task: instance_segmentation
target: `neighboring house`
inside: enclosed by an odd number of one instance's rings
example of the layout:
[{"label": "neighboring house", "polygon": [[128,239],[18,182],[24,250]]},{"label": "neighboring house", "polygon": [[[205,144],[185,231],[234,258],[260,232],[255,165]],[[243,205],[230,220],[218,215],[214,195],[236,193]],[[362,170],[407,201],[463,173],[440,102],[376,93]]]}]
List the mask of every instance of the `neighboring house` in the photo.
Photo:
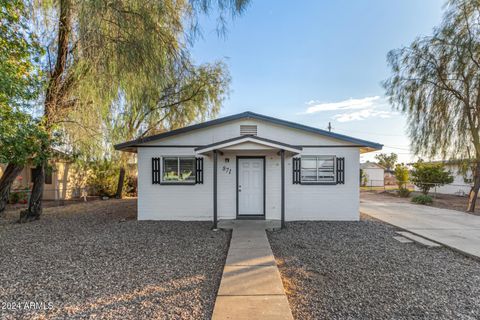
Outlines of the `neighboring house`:
[{"label": "neighboring house", "polygon": [[115,146],[117,150],[138,153],[138,220],[213,220],[215,226],[218,219],[265,219],[290,220],[359,220],[359,154],[381,149],[382,145],[251,112],[237,114],[144,138],[123,143]]},{"label": "neighboring house", "polygon": [[[45,171],[45,182],[43,194],[43,200],[63,200],[75,198],[83,196],[81,187],[79,187],[79,179],[75,170],[72,170],[72,163],[66,156],[56,151],[57,155],[50,162],[51,169]],[[33,179],[36,172],[35,166],[27,165],[24,168],[18,176],[13,185],[11,192],[31,190],[33,183]],[[0,164],[0,178],[3,174],[5,166],[6,165]]]},{"label": "neighboring house", "polygon": [[362,185],[374,187],[383,187],[384,185],[384,179],[385,171],[384,167],[383,167],[376,163],[367,161],[367,162],[359,164],[362,171],[366,177],[365,181],[362,181]]}]

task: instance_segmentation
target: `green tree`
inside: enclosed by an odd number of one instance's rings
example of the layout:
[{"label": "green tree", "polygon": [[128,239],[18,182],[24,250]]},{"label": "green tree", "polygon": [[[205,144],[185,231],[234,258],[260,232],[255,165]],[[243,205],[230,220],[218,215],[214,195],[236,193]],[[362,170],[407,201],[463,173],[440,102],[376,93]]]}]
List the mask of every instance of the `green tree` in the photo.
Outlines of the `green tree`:
[{"label": "green tree", "polygon": [[398,158],[397,154],[393,153],[390,154],[390,155],[382,153],[375,155],[375,159],[379,162],[377,163],[389,171],[392,170],[395,166],[396,162],[398,159]]},{"label": "green tree", "polygon": [[453,177],[450,172],[446,171],[444,165],[441,163],[428,163],[421,161],[419,161],[413,165],[412,176],[411,180],[413,184],[419,188],[423,194],[427,195],[430,189],[436,186],[440,186],[454,182],[453,181]]},{"label": "green tree", "polygon": [[15,179],[26,164],[38,164],[44,162],[49,156],[48,152],[45,152],[43,146],[50,144],[46,131],[40,126],[38,122],[29,115],[20,111],[16,111],[9,107],[3,106],[0,110],[0,163],[8,163],[4,173],[0,179],[0,216],[3,212],[8,199],[11,186]]},{"label": "green tree", "polygon": [[42,160],[47,155],[39,150],[40,143],[48,143],[43,130],[33,118],[21,111],[25,108],[37,97],[41,85],[39,69],[36,63],[41,53],[39,45],[34,35],[30,30],[28,24],[28,12],[23,1],[15,0],[0,0],[0,163],[7,164],[4,172],[0,180],[0,215],[3,213],[12,183],[28,161],[35,163]]},{"label": "green tree", "polygon": [[40,84],[39,69],[35,63],[39,58],[41,51],[35,35],[30,30],[28,26],[28,12],[22,0],[0,0],[0,107],[17,107],[24,106],[37,96]]},{"label": "green tree", "polygon": [[[56,126],[60,126],[67,134],[84,127],[92,135],[96,132],[105,132],[105,125],[103,121],[107,116],[113,103],[121,102],[126,107],[148,106],[153,109],[175,78],[175,70],[183,70],[184,66],[193,65],[189,56],[188,47],[198,29],[198,14],[209,12],[213,2],[206,0],[193,0],[138,1],[132,0],[91,1],[57,0],[57,1],[39,1],[36,26],[45,37],[41,39],[46,51],[45,65],[46,83],[43,105],[43,121],[48,132],[53,133]],[[219,21],[224,21],[227,13],[234,15],[243,11],[249,1],[243,0],[221,0],[216,2],[220,16]],[[37,217],[41,212],[41,199],[44,181],[40,179],[34,183],[31,196],[39,205],[29,208],[26,217]],[[183,111],[172,107],[170,111],[180,119]],[[96,140],[92,148],[103,145],[102,141]],[[75,142],[73,137],[66,137],[68,143]],[[64,126],[66,123],[79,126]],[[87,120],[78,123],[78,119]],[[132,112],[129,108],[126,112]]]},{"label": "green tree", "polygon": [[416,154],[432,157],[440,156],[445,159],[474,159],[473,184],[469,196],[467,210],[473,213],[480,186],[480,0],[450,0],[441,25],[433,31],[433,35],[416,39],[411,45],[388,53],[388,61],[392,70],[392,76],[384,82],[386,92],[394,106],[407,114],[409,135]]},{"label": "green tree", "polygon": [[408,168],[403,164],[397,164],[394,171],[394,175],[396,179],[399,190],[400,195],[409,193],[406,184],[409,182],[410,176]]}]

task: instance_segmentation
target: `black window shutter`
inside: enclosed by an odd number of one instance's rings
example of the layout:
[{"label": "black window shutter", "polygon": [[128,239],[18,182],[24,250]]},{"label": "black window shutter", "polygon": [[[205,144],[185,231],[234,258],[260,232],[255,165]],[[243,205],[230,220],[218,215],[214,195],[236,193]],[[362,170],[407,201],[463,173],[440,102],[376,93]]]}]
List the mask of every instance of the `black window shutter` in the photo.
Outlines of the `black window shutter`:
[{"label": "black window shutter", "polygon": [[300,184],[301,182],[301,158],[293,158],[293,180],[293,184]]},{"label": "black window shutter", "polygon": [[336,158],[336,166],[337,168],[336,172],[337,184],[344,184],[345,176],[345,161],[343,157],[339,157],[341,158]]},{"label": "black window shutter", "polygon": [[160,184],[160,158],[152,158],[152,184]]},{"label": "black window shutter", "polygon": [[197,158],[196,159],[196,175],[195,180],[196,184],[203,184],[203,158],[201,157]]}]

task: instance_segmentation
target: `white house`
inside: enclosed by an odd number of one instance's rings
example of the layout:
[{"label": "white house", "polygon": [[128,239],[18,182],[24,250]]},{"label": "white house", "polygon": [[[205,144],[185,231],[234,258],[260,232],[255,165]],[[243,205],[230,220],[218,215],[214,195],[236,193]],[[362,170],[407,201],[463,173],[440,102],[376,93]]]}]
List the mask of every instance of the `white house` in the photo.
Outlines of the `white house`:
[{"label": "white house", "polygon": [[379,187],[383,187],[384,185],[384,181],[385,169],[381,166],[373,162],[368,162],[363,163],[360,164],[360,169],[362,170],[366,177],[365,181],[362,181],[362,184],[365,184],[365,186]]},{"label": "white house", "polygon": [[300,220],[359,220],[359,154],[381,149],[382,145],[251,112],[246,112],[115,145],[117,150],[138,153],[138,220],[213,220],[215,228],[218,219],[274,219],[283,221]]}]

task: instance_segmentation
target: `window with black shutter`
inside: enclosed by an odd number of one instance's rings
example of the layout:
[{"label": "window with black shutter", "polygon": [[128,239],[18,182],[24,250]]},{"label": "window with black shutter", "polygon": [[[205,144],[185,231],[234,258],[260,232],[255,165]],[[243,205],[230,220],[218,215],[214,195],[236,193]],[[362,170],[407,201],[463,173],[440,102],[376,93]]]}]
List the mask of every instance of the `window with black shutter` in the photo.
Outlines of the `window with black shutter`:
[{"label": "window with black shutter", "polygon": [[301,158],[293,158],[293,184],[300,184],[301,182]]},{"label": "window with black shutter", "polygon": [[160,158],[152,158],[152,184],[160,184],[161,180],[160,160]]},{"label": "window with black shutter", "polygon": [[203,184],[203,158],[201,157],[197,158],[196,159],[196,176],[195,183],[198,184]]},{"label": "window with black shutter", "polygon": [[337,166],[336,175],[336,180],[337,184],[344,184],[345,182],[345,161],[343,157],[338,157],[340,158],[336,158],[336,168]]}]

